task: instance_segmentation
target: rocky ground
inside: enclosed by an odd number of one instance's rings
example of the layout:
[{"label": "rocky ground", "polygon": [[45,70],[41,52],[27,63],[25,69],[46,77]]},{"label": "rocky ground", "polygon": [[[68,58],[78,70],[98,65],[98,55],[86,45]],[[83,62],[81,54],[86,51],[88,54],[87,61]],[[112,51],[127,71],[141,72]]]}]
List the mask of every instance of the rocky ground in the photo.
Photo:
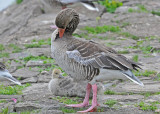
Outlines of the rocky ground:
[{"label": "rocky ground", "polygon": [[[103,7],[100,7],[100,12],[89,11],[79,4],[72,6],[71,7],[77,10],[80,14],[80,23],[74,35],[80,37],[98,42],[111,47],[127,57],[143,64],[143,70],[135,73],[145,85],[143,88],[130,81],[121,81],[117,80],[113,81],[105,82],[103,84],[105,88],[104,92],[98,95],[98,99],[100,104],[98,111],[92,114],[100,113],[105,114],[115,113],[122,114],[155,113],[160,113],[160,46],[160,16],[156,13],[154,15],[152,11],[160,12],[160,4],[159,0],[125,0],[124,4],[115,11],[115,13],[102,13]],[[76,97],[56,97],[49,92],[47,87],[48,83],[51,78],[51,72],[56,66],[50,56],[50,36],[53,31],[49,26],[54,23],[55,18],[57,14],[61,9],[57,6],[55,6],[50,9],[37,0],[25,0],[20,4],[11,6],[0,13],[0,61],[4,62],[13,76],[20,80],[24,88],[19,94],[18,89],[13,92],[14,95],[5,95],[1,91],[0,100],[0,112],[16,114],[16,113],[36,113],[49,114],[74,113],[78,110],[82,110],[84,109],[70,108],[65,107],[65,104],[76,103],[82,101],[82,98]],[[108,32],[96,34],[88,32],[83,28],[87,26],[91,27],[102,26],[107,25],[117,26],[121,29],[117,32]],[[5,81],[0,83],[5,86],[11,86],[15,87],[13,83]],[[17,101],[15,104],[11,99],[16,97]],[[100,19],[97,18],[101,13],[102,15]]]}]

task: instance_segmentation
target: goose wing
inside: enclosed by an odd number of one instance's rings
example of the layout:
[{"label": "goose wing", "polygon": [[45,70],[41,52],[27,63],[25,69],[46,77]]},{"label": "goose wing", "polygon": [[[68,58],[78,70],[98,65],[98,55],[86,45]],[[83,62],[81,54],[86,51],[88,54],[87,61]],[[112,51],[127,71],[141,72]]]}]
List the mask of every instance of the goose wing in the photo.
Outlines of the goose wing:
[{"label": "goose wing", "polygon": [[127,69],[133,70],[131,69],[137,70],[137,68],[140,68],[138,63],[136,63],[117,53],[116,51],[111,48],[101,45],[92,41],[87,42],[85,41],[74,40],[69,46],[68,49],[68,51],[66,52],[69,58],[73,59],[77,62],[86,66],[89,65],[95,68],[113,69],[114,70],[129,70]]}]

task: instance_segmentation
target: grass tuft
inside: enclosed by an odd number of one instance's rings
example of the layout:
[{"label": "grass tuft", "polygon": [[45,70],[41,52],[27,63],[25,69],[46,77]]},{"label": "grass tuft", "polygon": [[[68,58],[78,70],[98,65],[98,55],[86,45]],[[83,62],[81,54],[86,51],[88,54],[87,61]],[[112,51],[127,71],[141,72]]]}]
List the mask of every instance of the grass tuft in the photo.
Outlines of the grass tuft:
[{"label": "grass tuft", "polygon": [[113,107],[113,105],[117,103],[117,101],[112,99],[108,99],[104,104],[110,106],[108,107]]},{"label": "grass tuft", "polygon": [[0,51],[1,51],[5,50],[4,46],[2,45],[4,44],[0,44]]},{"label": "grass tuft", "polygon": [[107,12],[114,13],[117,8],[123,5],[123,3],[116,0],[102,0],[104,1],[100,0],[98,2],[102,5],[106,7]]},{"label": "grass tuft", "polygon": [[12,86],[8,86],[0,85],[0,94],[3,95],[11,95],[22,94],[22,90],[27,87],[31,85],[32,84],[26,83],[25,85],[19,86],[20,85]]},{"label": "grass tuft", "polygon": [[110,32],[117,32],[121,31],[120,27],[119,26],[105,25],[104,26],[100,26],[92,27],[87,26],[83,29],[85,30],[89,33],[93,34],[97,34],[104,33],[109,31]]},{"label": "grass tuft", "polygon": [[103,93],[106,95],[113,95],[117,93],[108,89]]},{"label": "grass tuft", "polygon": [[23,2],[23,0],[16,0],[16,3],[19,4]]}]

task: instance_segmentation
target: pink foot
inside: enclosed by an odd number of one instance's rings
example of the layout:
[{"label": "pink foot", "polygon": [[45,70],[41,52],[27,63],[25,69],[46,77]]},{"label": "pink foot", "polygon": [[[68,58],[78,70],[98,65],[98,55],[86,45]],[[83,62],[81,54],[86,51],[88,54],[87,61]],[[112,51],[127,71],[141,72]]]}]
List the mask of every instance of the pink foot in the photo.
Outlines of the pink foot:
[{"label": "pink foot", "polygon": [[92,105],[89,109],[82,111],[78,111],[79,113],[92,112],[96,112],[97,110],[97,106],[96,105],[94,106]]},{"label": "pink foot", "polygon": [[91,87],[91,84],[88,84],[86,89],[86,93],[85,98],[83,102],[84,103],[79,104],[75,104],[67,105],[65,106],[72,107],[84,107],[89,105],[89,96],[91,89],[92,85]]},{"label": "pink foot", "polygon": [[96,107],[100,105],[97,103],[97,85],[95,84],[93,85],[92,86],[93,93],[92,106],[86,110],[82,111],[77,111],[80,113],[91,112],[96,111]]}]

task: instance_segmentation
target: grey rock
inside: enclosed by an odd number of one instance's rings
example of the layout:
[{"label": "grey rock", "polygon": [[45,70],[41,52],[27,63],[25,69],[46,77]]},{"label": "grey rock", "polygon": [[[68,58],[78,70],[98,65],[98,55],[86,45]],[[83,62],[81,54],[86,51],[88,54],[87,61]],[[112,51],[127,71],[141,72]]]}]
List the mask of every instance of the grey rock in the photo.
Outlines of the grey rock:
[{"label": "grey rock", "polygon": [[51,75],[39,75],[38,78],[38,82],[40,83],[44,82],[48,83],[51,79]]},{"label": "grey rock", "polygon": [[31,102],[23,102],[21,103],[22,102],[18,103],[15,105],[15,108],[16,112],[23,111],[27,111],[25,110],[30,111],[43,108],[44,106],[45,108],[45,105]]},{"label": "grey rock", "polygon": [[52,49],[48,48],[29,48],[27,51],[30,55],[35,56],[41,56],[45,55],[46,56],[50,56],[50,52],[51,54],[50,50]]},{"label": "grey rock", "polygon": [[110,89],[117,92],[124,92],[139,93],[146,93],[147,92],[154,93],[158,91],[160,91],[160,85],[159,81],[145,80],[140,80],[144,83],[144,87],[142,87],[133,83],[134,82],[129,81],[122,83],[113,88]]},{"label": "grey rock", "polygon": [[26,83],[36,83],[38,79],[37,77],[29,77],[31,78],[27,78],[20,82],[23,84]]},{"label": "grey rock", "polygon": [[27,62],[26,66],[29,67],[44,66],[51,66],[51,64],[47,63],[48,64],[44,64],[43,61],[37,61],[31,60]]},{"label": "grey rock", "polygon": [[136,102],[136,101],[144,99],[144,96],[140,95],[98,95],[98,99],[100,100],[98,100],[102,105],[105,101],[106,102],[107,99],[111,99],[123,102]]},{"label": "grey rock", "polygon": [[11,75],[13,75],[13,76],[17,77],[21,77],[23,79],[37,76],[39,73],[39,72],[32,71],[27,68],[21,68],[23,69],[19,69]]},{"label": "grey rock", "polygon": [[16,101],[23,101],[23,99],[22,95],[0,95],[0,99],[5,99],[11,101],[13,101],[10,99],[14,98],[18,100]]},{"label": "grey rock", "polygon": [[13,59],[24,58],[30,55],[28,54],[30,53],[23,52],[21,53],[11,53],[10,55],[10,59]]},{"label": "grey rock", "polygon": [[62,111],[58,110],[42,110],[44,111],[37,113],[40,114],[64,114]]},{"label": "grey rock", "polygon": [[119,7],[118,7],[115,12],[116,13],[124,13],[128,12],[128,9],[131,8],[134,10],[138,10],[139,8],[137,6],[133,7],[123,6]]}]

